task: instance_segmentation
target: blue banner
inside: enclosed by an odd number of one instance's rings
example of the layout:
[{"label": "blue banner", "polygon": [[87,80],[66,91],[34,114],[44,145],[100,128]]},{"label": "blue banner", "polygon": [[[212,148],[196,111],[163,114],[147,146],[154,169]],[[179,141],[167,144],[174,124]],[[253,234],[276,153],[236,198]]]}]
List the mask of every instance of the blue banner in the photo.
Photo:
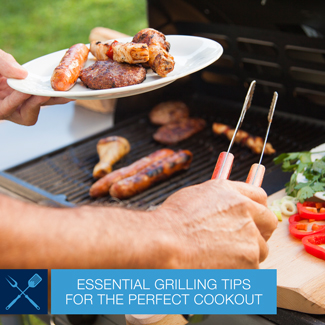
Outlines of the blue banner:
[{"label": "blue banner", "polygon": [[51,314],[276,314],[277,300],[277,289],[276,270],[51,270]]}]

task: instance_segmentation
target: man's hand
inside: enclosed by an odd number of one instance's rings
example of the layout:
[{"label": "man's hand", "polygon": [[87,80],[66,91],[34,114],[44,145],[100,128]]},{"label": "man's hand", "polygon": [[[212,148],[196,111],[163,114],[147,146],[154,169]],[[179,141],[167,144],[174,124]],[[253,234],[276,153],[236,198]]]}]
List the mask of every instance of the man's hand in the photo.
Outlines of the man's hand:
[{"label": "man's hand", "polygon": [[211,180],[202,184],[182,189],[168,198],[156,212],[161,219],[168,220],[170,230],[174,232],[174,240],[172,240],[170,249],[176,251],[172,266],[178,268],[220,268],[224,269],[241,268],[258,268],[260,263],[267,257],[268,251],[267,241],[277,226],[277,218],[267,207],[267,196],[263,189],[245,183],[225,180]]},{"label": "man's hand", "polygon": [[56,98],[37,96],[21,93],[9,87],[7,83],[7,78],[25,79],[29,73],[17,63],[13,56],[5,52],[0,49],[0,120],[3,119],[9,120],[18,124],[27,125],[34,125],[37,121],[41,105],[48,105],[63,104],[71,101],[70,99]]},{"label": "man's hand", "polygon": [[266,194],[262,189],[245,183],[225,180],[212,180],[201,184],[182,189],[169,197],[157,210],[151,212],[113,207],[95,207],[89,206],[61,209],[37,206],[0,196],[0,268],[145,268],[149,269],[156,268],[258,268],[260,262],[266,258],[268,251],[266,242],[276,227],[278,218],[266,207]]}]

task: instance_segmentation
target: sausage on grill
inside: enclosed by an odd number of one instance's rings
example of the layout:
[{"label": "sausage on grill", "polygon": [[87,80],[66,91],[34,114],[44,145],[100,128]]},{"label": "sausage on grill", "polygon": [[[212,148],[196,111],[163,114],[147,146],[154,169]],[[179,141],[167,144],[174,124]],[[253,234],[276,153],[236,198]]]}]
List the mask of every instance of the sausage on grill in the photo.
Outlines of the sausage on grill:
[{"label": "sausage on grill", "polygon": [[160,149],[147,156],[140,159],[136,161],[130,165],[116,170],[108,174],[93,184],[90,189],[89,193],[91,197],[99,197],[104,196],[109,194],[109,190],[113,183],[117,182],[123,179],[134,175],[143,169],[152,164],[156,161],[171,155],[175,152],[170,149]]},{"label": "sausage on grill", "polygon": [[81,43],[74,45],[67,50],[60,63],[55,69],[52,75],[51,80],[51,85],[54,90],[59,91],[66,91],[70,89],[74,86],[76,82],[79,77],[80,72],[84,65],[87,60],[88,56],[89,50],[87,46]]},{"label": "sausage on grill", "polygon": [[158,161],[142,170],[138,173],[130,177],[124,179],[113,184],[110,189],[110,195],[117,198],[121,199],[125,199],[140,193],[152,186],[158,182],[165,180],[175,173],[181,170],[189,168],[193,156],[191,152],[187,150],[181,150],[165,158]]}]

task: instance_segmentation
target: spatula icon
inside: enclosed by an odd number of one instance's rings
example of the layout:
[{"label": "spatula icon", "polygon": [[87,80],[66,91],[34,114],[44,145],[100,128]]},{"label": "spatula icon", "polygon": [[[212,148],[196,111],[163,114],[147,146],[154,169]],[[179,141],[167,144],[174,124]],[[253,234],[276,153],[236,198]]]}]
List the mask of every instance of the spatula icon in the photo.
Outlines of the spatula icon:
[{"label": "spatula icon", "polygon": [[7,282],[12,286],[10,287],[16,288],[21,292],[6,308],[6,310],[9,310],[23,294],[28,301],[38,310],[40,310],[40,307],[27,295],[24,293],[30,288],[35,288],[41,281],[42,279],[36,272],[33,277],[29,279],[28,283],[28,287],[23,291],[18,287],[18,283],[11,277],[9,275],[7,279],[6,277]]}]

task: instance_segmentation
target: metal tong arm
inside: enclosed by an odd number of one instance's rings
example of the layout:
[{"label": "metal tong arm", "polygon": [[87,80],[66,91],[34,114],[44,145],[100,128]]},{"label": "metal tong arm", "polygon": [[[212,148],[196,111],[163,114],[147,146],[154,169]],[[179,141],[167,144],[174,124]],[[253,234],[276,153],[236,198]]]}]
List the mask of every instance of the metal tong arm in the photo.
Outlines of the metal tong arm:
[{"label": "metal tong arm", "polygon": [[[265,167],[261,164],[265,149],[265,148],[270,130],[271,124],[273,120],[274,113],[278,97],[278,93],[274,92],[268,115],[268,125],[259,162],[252,165],[246,180],[246,183],[252,184],[259,187],[262,185],[263,180],[265,172]],[[219,155],[218,160],[213,173],[212,179],[216,179],[218,174],[220,179],[228,179],[230,175],[233,163],[234,158],[233,154],[227,152],[221,152]]]},{"label": "metal tong arm", "polygon": [[261,164],[263,157],[267,141],[269,135],[270,129],[273,119],[275,109],[278,97],[278,93],[274,91],[274,93],[270,107],[268,114],[268,125],[265,136],[262,150],[258,164],[253,164],[250,169],[249,173],[246,180],[246,183],[252,184],[258,186],[259,188],[262,184],[265,172],[265,168],[266,167]]},{"label": "metal tong arm", "polygon": [[234,157],[230,152],[238,131],[242,125],[245,115],[247,111],[251,105],[252,100],[256,84],[254,79],[251,83],[245,98],[241,113],[239,118],[234,132],[228,148],[227,152],[223,152],[220,154],[213,173],[212,179],[218,178],[216,179],[228,179],[230,175],[231,170],[234,158]]}]

